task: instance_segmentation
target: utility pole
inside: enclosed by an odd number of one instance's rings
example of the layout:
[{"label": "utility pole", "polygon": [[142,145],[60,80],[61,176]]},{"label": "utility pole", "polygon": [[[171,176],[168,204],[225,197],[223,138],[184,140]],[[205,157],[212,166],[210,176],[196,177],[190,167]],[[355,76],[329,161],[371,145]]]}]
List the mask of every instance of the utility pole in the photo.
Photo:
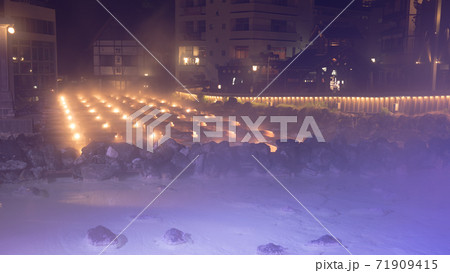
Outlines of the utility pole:
[{"label": "utility pole", "polygon": [[438,57],[439,45],[439,36],[441,20],[442,8],[442,0],[436,0],[435,25],[436,26],[434,36],[434,57],[432,61],[432,90],[433,94],[436,91],[437,79]]}]

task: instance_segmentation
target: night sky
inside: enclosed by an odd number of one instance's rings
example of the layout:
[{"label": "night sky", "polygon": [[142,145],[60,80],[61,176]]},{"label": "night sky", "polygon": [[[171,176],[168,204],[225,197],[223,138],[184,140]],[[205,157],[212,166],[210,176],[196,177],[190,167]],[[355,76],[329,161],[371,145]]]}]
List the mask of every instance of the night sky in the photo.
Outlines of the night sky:
[{"label": "night sky", "polygon": [[[95,0],[67,1],[53,0],[52,5],[56,10],[58,49],[58,58],[59,72],[60,76],[68,76],[72,79],[76,79],[80,76],[89,76],[92,72],[92,45],[101,28],[112,18]],[[170,60],[167,56],[173,55],[174,23],[174,1],[160,0],[103,0],[102,3],[131,31],[143,42],[146,47],[170,66]]]}]

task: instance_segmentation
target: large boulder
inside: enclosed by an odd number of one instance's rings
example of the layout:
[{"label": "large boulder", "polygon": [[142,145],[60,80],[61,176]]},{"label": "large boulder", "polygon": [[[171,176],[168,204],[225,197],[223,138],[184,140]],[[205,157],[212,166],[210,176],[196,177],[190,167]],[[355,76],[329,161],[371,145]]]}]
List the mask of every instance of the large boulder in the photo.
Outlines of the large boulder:
[{"label": "large boulder", "polygon": [[81,177],[85,180],[106,180],[114,177],[118,177],[121,173],[122,169],[118,163],[106,164],[102,164],[91,163],[87,164],[83,164],[83,165],[79,167]]},{"label": "large boulder", "polygon": [[405,162],[408,169],[413,170],[430,169],[435,168],[438,164],[439,159],[436,154],[435,154],[428,149],[427,143],[417,138],[412,138],[405,142],[404,149],[404,153],[403,162]]},{"label": "large boulder", "polygon": [[227,174],[228,171],[234,167],[232,156],[232,152],[229,145],[228,141],[224,141],[218,144],[214,142],[207,143],[202,146],[203,153],[205,154],[205,160],[203,166],[203,173],[208,176],[212,177],[216,177],[221,176]]},{"label": "large boulder", "polygon": [[10,138],[11,139],[3,140],[0,139],[0,152],[1,150],[0,157],[0,161],[17,160],[22,161],[26,161],[26,158],[22,150],[18,144],[14,139]]},{"label": "large boulder", "polygon": [[257,254],[260,255],[282,255],[286,254],[286,251],[287,249],[279,245],[273,244],[274,243],[269,243],[269,244],[257,246]]},{"label": "large boulder", "polygon": [[62,163],[61,156],[61,152],[52,144],[44,143],[40,148],[44,156],[45,164],[47,170],[52,170],[50,171],[58,170],[62,169],[63,164]]},{"label": "large boulder", "polygon": [[0,172],[13,171],[20,171],[24,170],[27,166],[27,163],[23,161],[17,160],[9,160],[5,162],[0,162]]},{"label": "large boulder", "polygon": [[138,158],[140,154],[140,149],[133,145],[126,143],[112,143],[108,148],[112,154],[110,155],[114,155],[113,149],[117,155],[112,157],[117,159],[123,162],[130,163],[136,158]]},{"label": "large boulder", "polygon": [[67,169],[72,167],[79,155],[78,151],[76,149],[72,148],[66,148],[61,151],[61,160],[64,167],[65,168]]},{"label": "large boulder", "polygon": [[100,247],[104,247],[108,246],[116,248],[120,248],[127,243],[128,240],[127,240],[126,236],[122,234],[118,236],[112,232],[112,231],[105,227],[101,225],[98,226],[87,231],[87,238],[89,243],[94,246]]},{"label": "large boulder", "polygon": [[45,167],[46,165],[46,163],[44,154],[39,147],[30,147],[26,152],[26,156],[32,167]]},{"label": "large boulder", "polygon": [[163,237],[165,242],[170,245],[175,245],[184,244],[190,242],[192,242],[191,235],[175,228],[170,228],[172,229],[167,230]]},{"label": "large boulder", "polygon": [[158,167],[152,160],[145,158],[137,158],[132,161],[133,169],[139,172],[141,176],[148,178],[158,179],[161,178],[161,173]]},{"label": "large boulder", "polygon": [[311,246],[312,245],[321,246],[337,246],[343,243],[342,242],[338,237],[336,241],[336,239],[329,235],[324,235],[319,238],[315,240],[310,241]]}]

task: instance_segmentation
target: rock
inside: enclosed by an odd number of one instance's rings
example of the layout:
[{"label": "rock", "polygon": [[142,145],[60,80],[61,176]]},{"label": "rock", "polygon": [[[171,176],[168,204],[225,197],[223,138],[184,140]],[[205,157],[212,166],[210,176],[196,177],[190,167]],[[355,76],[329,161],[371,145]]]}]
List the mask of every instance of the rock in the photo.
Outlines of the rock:
[{"label": "rock", "polygon": [[106,152],[106,156],[114,159],[117,159],[119,155],[117,151],[113,148],[110,146],[109,146]]},{"label": "rock", "polygon": [[430,152],[439,157],[439,163],[438,167],[447,167],[450,163],[450,139],[446,139],[434,138],[428,142],[429,150]]},{"label": "rock", "polygon": [[170,162],[168,162],[158,166],[159,174],[160,172],[160,177],[163,179],[173,179],[179,172],[175,166]]},{"label": "rock", "polygon": [[331,148],[330,144],[326,143],[316,143],[318,142],[308,141],[303,144],[310,146],[310,160],[306,163],[306,167],[311,170],[315,171],[319,173],[324,173],[329,171],[332,162],[335,156],[334,152]]},{"label": "rock", "polygon": [[45,169],[42,167],[37,167],[35,168],[30,168],[30,170],[32,173],[35,179],[41,179],[45,177]]},{"label": "rock", "polygon": [[32,197],[37,197],[48,198],[49,196],[49,194],[47,190],[36,188],[38,187],[31,187],[21,186],[15,193],[16,195]]},{"label": "rock", "polygon": [[154,162],[149,159],[145,159],[137,158],[132,161],[132,163],[133,169],[138,171],[139,172],[141,176],[148,178],[154,178],[159,179],[161,176],[161,174]]},{"label": "rock", "polygon": [[438,160],[437,155],[429,151],[428,146],[427,148],[427,143],[417,138],[413,138],[405,142],[404,149],[404,155],[403,162],[405,162],[408,169],[413,170],[430,169],[434,168],[437,164]]},{"label": "rock", "polygon": [[31,164],[32,167],[45,167],[46,164],[45,159],[43,152],[38,148],[40,147],[31,147],[28,151],[27,149],[26,155],[28,160]]},{"label": "rock", "polygon": [[54,171],[55,170],[60,170],[62,167],[61,154],[59,150],[52,144],[45,144],[39,148],[41,149],[41,150],[44,155],[45,163],[47,171],[48,170]]},{"label": "rock", "polygon": [[400,151],[395,143],[389,143],[385,138],[379,138],[374,141],[362,141],[358,144],[357,148],[358,152],[358,158],[356,163],[361,174],[368,175],[376,174],[384,172],[388,172],[394,170],[397,166],[399,162],[398,158],[400,154]]},{"label": "rock", "polygon": [[205,156],[205,160],[203,166],[203,173],[211,177],[216,177],[224,175],[230,170],[234,168],[234,162],[232,159],[232,152],[229,145],[228,141],[224,141],[218,144],[214,142],[205,143],[202,147],[203,153]]},{"label": "rock", "polygon": [[7,139],[9,140],[0,140],[0,152],[1,150],[0,157],[0,162],[3,161],[13,160],[26,161],[26,158],[22,150],[15,140],[11,139]]},{"label": "rock", "polygon": [[117,235],[107,228],[101,225],[97,226],[97,227],[89,229],[87,233],[87,238],[90,244],[94,246],[98,246],[105,247],[109,245],[111,243],[110,247],[120,248],[127,243],[128,240],[127,240],[126,236],[122,234],[117,237]]},{"label": "rock", "polygon": [[175,153],[170,162],[179,170],[181,170],[185,168],[190,162],[187,156],[180,152],[176,152],[178,153]]},{"label": "rock", "polygon": [[75,161],[78,157],[79,154],[78,151],[73,148],[66,148],[62,150],[61,155],[61,160],[63,165],[66,169],[70,168],[74,165]]},{"label": "rock", "polygon": [[14,183],[19,181],[21,171],[3,171],[5,172],[0,172],[0,184],[3,183]]},{"label": "rock", "polygon": [[153,160],[158,164],[169,162],[175,154],[179,152],[184,146],[180,144],[178,144],[175,140],[171,139],[168,139],[168,140],[156,148],[152,156],[152,160]]},{"label": "rock", "polygon": [[323,235],[325,236],[322,236],[318,239],[317,240],[313,240],[310,242],[312,245],[323,246],[333,246],[342,244],[342,241],[339,239],[335,240],[332,236],[328,235]]},{"label": "rock", "polygon": [[182,148],[179,152],[181,153],[187,157],[189,155],[189,151],[190,151],[188,147],[186,147]]},{"label": "rock", "polygon": [[0,162],[0,172],[11,171],[20,171],[24,170],[27,166],[28,165],[26,162],[17,160],[9,160],[5,162]]},{"label": "rock", "polygon": [[23,151],[26,151],[33,147],[37,147],[41,145],[43,143],[43,139],[41,135],[39,134],[28,135],[20,134],[15,139],[16,142],[20,147]]},{"label": "rock", "polygon": [[97,155],[106,155],[106,151],[109,145],[105,143],[99,142],[95,142],[95,141],[90,143],[82,149],[82,155],[84,155],[88,157],[91,157]]},{"label": "rock", "polygon": [[118,176],[121,170],[120,166],[117,164],[100,164],[90,163],[92,164],[87,164],[83,165],[80,167],[81,177],[86,180],[100,180],[98,181],[109,179]]},{"label": "rock", "polygon": [[164,235],[164,239],[167,244],[172,245],[176,245],[192,242],[191,235],[187,233],[185,233],[175,228],[170,228]]},{"label": "rock", "polygon": [[282,247],[283,246],[272,244],[274,243],[269,243],[269,244],[257,246],[257,254],[260,255],[281,255],[286,254],[286,248]]},{"label": "rock", "polygon": [[127,143],[112,143],[110,147],[114,149],[117,153],[117,157],[113,157],[111,158],[116,158],[121,161],[125,163],[130,163],[136,158],[140,156],[141,149],[137,148],[137,147]]},{"label": "rock", "polygon": [[25,169],[22,171],[21,172],[19,176],[19,180],[22,181],[30,181],[35,179],[35,177],[31,170],[29,169]]},{"label": "rock", "polygon": [[[232,160],[233,160],[235,168],[233,169],[237,172],[241,174],[246,174],[254,170],[260,170],[262,173],[264,170],[252,157],[253,151],[251,143],[243,143],[242,145],[231,147],[231,152],[233,156]],[[258,154],[254,155],[264,164],[268,164],[268,168],[270,164]]]}]

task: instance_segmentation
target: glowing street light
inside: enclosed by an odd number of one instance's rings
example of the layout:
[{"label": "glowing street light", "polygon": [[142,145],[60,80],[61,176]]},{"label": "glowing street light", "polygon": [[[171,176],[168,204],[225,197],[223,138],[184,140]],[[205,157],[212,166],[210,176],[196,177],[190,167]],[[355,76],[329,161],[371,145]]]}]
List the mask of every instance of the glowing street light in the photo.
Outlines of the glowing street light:
[{"label": "glowing street light", "polygon": [[13,26],[9,26],[7,29],[8,33],[11,34],[15,34],[15,28]]},{"label": "glowing street light", "polygon": [[255,73],[258,69],[258,66],[254,65],[253,64],[252,69]]},{"label": "glowing street light", "polygon": [[75,141],[76,140],[78,140],[82,137],[81,136],[79,133],[75,133],[73,137]]}]

